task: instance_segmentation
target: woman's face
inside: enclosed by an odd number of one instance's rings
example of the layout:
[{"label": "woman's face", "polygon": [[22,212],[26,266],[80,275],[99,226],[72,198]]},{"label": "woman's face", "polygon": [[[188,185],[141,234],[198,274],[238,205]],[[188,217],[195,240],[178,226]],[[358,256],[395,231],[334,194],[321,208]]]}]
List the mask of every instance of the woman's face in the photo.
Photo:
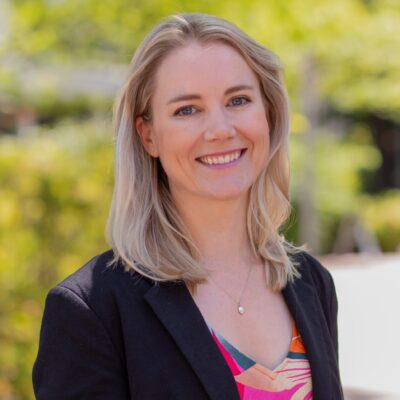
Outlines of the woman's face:
[{"label": "woman's face", "polygon": [[269,127],[257,77],[238,52],[229,46],[216,42],[205,46],[195,42],[176,50],[167,56],[158,68],[155,78],[155,91],[151,99],[152,121],[146,122],[139,116],[136,121],[136,128],[147,151],[154,157],[159,157],[168,179],[172,196],[178,201],[190,200],[193,196],[211,199],[226,200],[245,196],[266,164],[269,151]]}]

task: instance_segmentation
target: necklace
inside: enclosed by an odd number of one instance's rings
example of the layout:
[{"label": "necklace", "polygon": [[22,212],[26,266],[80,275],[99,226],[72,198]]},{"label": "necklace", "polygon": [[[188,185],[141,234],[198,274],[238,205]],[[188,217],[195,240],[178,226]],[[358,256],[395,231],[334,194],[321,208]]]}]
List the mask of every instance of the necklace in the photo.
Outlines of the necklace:
[{"label": "necklace", "polygon": [[237,305],[237,310],[240,315],[244,314],[246,310],[244,306],[241,303],[242,298],[244,291],[247,286],[248,281],[254,264],[252,264],[252,265],[249,269],[246,280],[245,284],[242,290],[238,301],[229,293],[227,292],[225,288],[221,286],[210,276],[211,281],[218,287],[226,293]]}]

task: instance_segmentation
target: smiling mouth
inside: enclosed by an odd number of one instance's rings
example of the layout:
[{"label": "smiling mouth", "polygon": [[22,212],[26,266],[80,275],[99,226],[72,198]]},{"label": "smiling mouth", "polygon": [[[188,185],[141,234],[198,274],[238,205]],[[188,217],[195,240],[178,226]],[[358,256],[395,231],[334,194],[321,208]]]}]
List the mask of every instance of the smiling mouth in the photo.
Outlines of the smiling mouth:
[{"label": "smiling mouth", "polygon": [[216,156],[206,156],[197,158],[196,160],[206,165],[225,165],[232,164],[236,161],[240,159],[246,150],[247,149],[242,149],[227,154]]}]

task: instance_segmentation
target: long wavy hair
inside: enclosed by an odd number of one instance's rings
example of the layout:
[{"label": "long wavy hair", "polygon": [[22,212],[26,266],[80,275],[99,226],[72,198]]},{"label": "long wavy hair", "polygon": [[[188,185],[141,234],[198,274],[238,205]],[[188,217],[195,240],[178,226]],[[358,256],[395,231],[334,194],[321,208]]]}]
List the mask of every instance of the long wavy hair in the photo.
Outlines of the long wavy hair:
[{"label": "long wavy hair", "polygon": [[288,144],[290,125],[288,97],[284,86],[280,61],[272,52],[252,39],[230,22],[211,15],[195,13],[172,15],[164,19],[145,37],[133,56],[126,81],[116,101],[114,109],[115,141],[115,185],[107,227],[107,238],[114,251],[114,258],[110,264],[121,261],[126,270],[133,270],[155,282],[180,280],[185,282],[190,289],[195,291],[197,284],[207,281],[208,271],[199,263],[199,251],[180,217],[169,190],[167,177],[158,158],[151,157],[145,150],[135,129],[135,119],[140,116],[147,120],[151,119],[151,97],[154,92],[154,77],[160,64],[172,51],[194,41],[203,44],[216,42],[225,44],[238,51],[258,78],[270,128],[270,151],[267,165],[250,189],[247,217],[247,229],[253,252],[263,260],[265,267],[266,285],[275,291],[280,290],[289,282],[300,276],[294,256],[300,249],[287,242],[279,230],[290,215],[289,187]]}]

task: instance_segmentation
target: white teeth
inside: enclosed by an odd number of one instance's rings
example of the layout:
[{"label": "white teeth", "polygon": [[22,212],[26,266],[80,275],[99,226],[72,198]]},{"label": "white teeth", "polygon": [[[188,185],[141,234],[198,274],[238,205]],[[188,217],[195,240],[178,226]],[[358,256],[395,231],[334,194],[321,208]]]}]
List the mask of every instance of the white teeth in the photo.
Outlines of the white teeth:
[{"label": "white teeth", "polygon": [[217,164],[223,164],[231,162],[239,158],[241,153],[241,151],[236,151],[236,152],[223,156],[212,157],[208,156],[199,158],[202,162],[210,165]]}]

